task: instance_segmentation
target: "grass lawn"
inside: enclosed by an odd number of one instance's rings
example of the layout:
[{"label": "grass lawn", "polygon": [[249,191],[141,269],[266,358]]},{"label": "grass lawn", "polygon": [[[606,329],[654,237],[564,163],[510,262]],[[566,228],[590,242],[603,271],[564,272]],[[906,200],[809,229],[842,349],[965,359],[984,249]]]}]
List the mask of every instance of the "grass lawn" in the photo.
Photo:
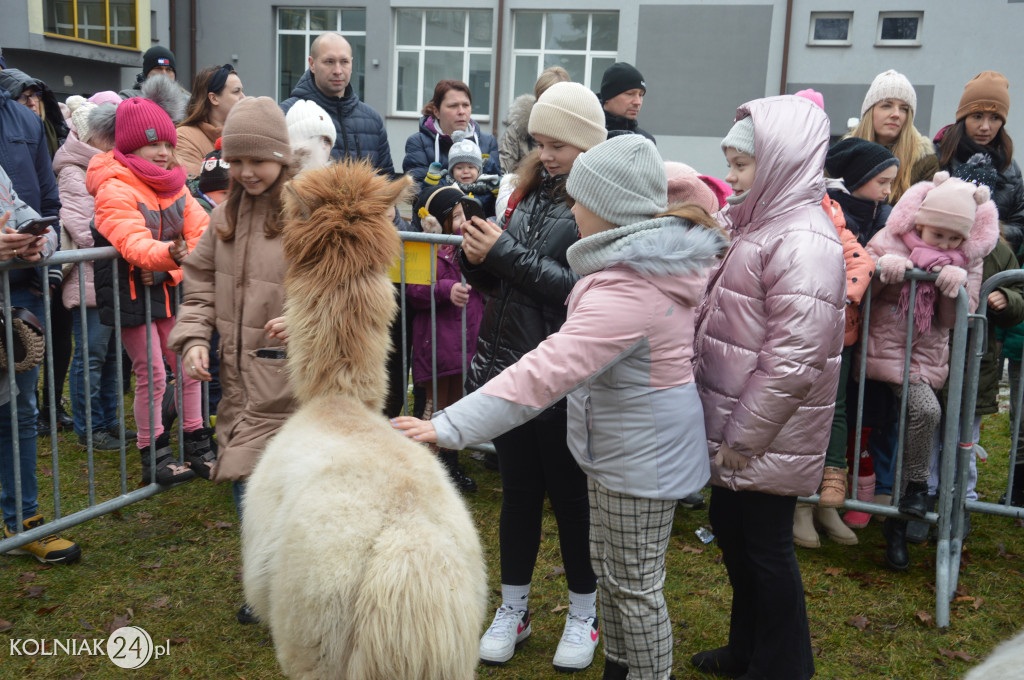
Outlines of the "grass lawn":
[{"label": "grass lawn", "polygon": [[[198,480],[65,532],[83,548],[82,562],[69,567],[47,567],[28,557],[0,557],[0,665],[0,678],[119,678],[127,675],[104,656],[11,656],[11,642],[28,639],[106,640],[110,631],[129,622],[145,629],[159,645],[169,640],[169,653],[132,672],[135,678],[242,678],[249,680],[281,677],[266,627],[237,625],[234,614],[242,601],[238,528],[230,487]],[[960,574],[960,591],[952,607],[952,626],[944,632],[934,628],[934,547],[911,546],[911,570],[897,575],[883,566],[884,540],[878,522],[859,532],[861,545],[846,548],[826,540],[820,550],[796,549],[803,576],[819,679],[888,678],[908,680],[959,678],[999,641],[1013,635],[1021,625],[1021,604],[1024,600],[1024,530],[1012,520],[976,515]],[[666,594],[675,631],[676,679],[712,677],[693,672],[687,662],[692,653],[725,644],[731,592],[717,546],[702,544],[693,532],[708,523],[706,510],[678,510],[669,552]],[[548,512],[532,591],[533,635],[504,668],[479,667],[479,678],[557,678],[549,663],[562,628],[567,600],[553,518]],[[496,534],[501,497],[499,476],[464,455],[467,469],[481,488],[468,498],[489,557],[492,606],[500,603]],[[1004,487],[1008,421],[1005,415],[985,418],[981,442],[991,455],[980,467],[982,500],[996,500]],[[66,435],[60,445],[64,513],[86,507],[85,450]],[[117,495],[118,454],[96,452],[97,501]],[[41,506],[50,517],[50,457],[40,455]],[[128,457],[129,488],[138,483],[140,472],[136,453]],[[575,676],[583,680],[601,678],[601,661]],[[48,451],[49,438],[39,442]]]}]

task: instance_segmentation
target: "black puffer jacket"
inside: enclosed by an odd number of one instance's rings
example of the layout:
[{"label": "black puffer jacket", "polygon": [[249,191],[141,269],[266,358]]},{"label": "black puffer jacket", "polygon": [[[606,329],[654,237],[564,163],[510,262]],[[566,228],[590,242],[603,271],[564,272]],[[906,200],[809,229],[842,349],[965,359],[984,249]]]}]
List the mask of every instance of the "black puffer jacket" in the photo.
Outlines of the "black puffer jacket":
[{"label": "black puffer jacket", "polygon": [[[564,176],[546,177],[539,187],[516,206],[505,231],[498,239],[480,266],[471,265],[460,250],[460,264],[468,282],[488,296],[475,355],[471,364],[466,384],[467,390],[475,390],[530,351],[549,335],[559,330],[566,318],[566,301],[578,278],[566,261],[566,249],[578,240],[577,226],[570,210],[564,202]],[[564,410],[564,401],[553,407]]]},{"label": "black puffer jacket", "polygon": [[383,119],[373,108],[362,102],[352,89],[351,83],[347,86],[343,97],[329,97],[317,88],[311,72],[307,70],[291,92],[291,97],[279,104],[285,113],[300,99],[312,100],[326,111],[332,119],[337,133],[336,140],[331,154],[334,159],[366,159],[382,173],[394,176],[395,172]]},{"label": "black puffer jacket", "polygon": [[606,128],[608,132],[608,138],[624,134],[638,134],[643,136],[656,144],[656,140],[654,136],[643,129],[639,128],[637,120],[617,115],[605,110]]},{"label": "black puffer jacket", "polygon": [[[1000,221],[1013,225],[1018,229],[1024,229],[1024,180],[1021,170],[1016,161],[1011,159],[1009,165],[999,172],[999,179],[995,187],[989,187],[992,191],[992,199],[997,207]],[[941,167],[952,175],[956,176],[956,171],[971,154],[973,150],[964,148],[964,144],[954,156],[948,167]],[[939,131],[934,138],[934,142],[937,155],[941,158],[941,144],[946,132],[951,126],[946,126]]]},{"label": "black puffer jacket", "polygon": [[861,245],[866,245],[875,234],[882,229],[892,209],[891,205],[857,197],[841,189],[829,187],[828,192],[829,197],[836,201],[843,210],[847,228],[854,234]]}]

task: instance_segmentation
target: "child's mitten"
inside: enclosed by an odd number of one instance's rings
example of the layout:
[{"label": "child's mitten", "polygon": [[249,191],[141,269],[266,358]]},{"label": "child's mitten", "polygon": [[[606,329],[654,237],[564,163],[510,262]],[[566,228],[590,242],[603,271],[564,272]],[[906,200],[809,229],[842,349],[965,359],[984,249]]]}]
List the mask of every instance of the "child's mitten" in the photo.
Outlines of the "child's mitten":
[{"label": "child's mitten", "polygon": [[906,271],[912,267],[911,261],[904,257],[892,254],[887,254],[880,257],[877,262],[880,270],[880,279],[882,283],[887,284],[897,283],[904,280]]},{"label": "child's mitten", "polygon": [[945,265],[939,272],[935,283],[941,292],[948,297],[956,297],[959,289],[967,281],[967,271],[960,267],[952,265]]}]

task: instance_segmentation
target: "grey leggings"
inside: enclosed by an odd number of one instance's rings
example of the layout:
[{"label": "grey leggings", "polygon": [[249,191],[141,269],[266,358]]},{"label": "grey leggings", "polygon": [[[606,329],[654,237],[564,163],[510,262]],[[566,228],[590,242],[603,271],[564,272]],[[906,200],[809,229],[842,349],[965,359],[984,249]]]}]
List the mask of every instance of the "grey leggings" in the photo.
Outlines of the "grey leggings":
[{"label": "grey leggings", "polygon": [[[907,413],[903,460],[903,483],[912,482],[927,482],[934,434],[941,420],[941,407],[935,392],[927,383],[913,382],[908,385]],[[902,391],[902,384],[890,384],[898,399]]]}]

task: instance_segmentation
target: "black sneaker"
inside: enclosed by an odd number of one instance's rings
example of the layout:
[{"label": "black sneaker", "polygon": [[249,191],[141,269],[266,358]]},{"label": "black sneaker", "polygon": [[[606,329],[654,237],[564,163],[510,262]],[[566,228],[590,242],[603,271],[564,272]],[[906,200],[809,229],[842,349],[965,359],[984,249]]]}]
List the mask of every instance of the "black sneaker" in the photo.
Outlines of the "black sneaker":
[{"label": "black sneaker", "polygon": [[[120,439],[120,428],[118,424],[115,424],[106,429],[106,432],[116,439]],[[125,428],[125,440],[129,442],[137,439],[137,431]]]},{"label": "black sneaker", "polygon": [[[95,430],[93,433],[93,449],[100,451],[115,451],[119,450],[121,446],[121,442],[116,435],[112,435],[108,430]],[[79,435],[78,440],[81,445],[88,446],[88,440],[87,435]]]}]

